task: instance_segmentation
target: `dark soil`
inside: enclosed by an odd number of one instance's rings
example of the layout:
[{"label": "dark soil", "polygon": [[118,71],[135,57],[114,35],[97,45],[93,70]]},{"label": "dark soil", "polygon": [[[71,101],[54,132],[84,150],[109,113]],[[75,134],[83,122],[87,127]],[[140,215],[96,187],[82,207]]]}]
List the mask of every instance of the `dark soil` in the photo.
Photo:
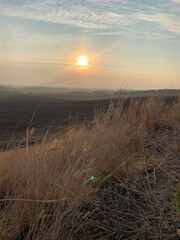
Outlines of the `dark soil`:
[{"label": "dark soil", "polygon": [[[49,134],[56,133],[66,126],[73,124],[77,124],[81,123],[85,121],[91,121],[94,115],[94,112],[101,109],[101,110],[106,111],[107,110],[111,100],[110,99],[102,100],[74,100],[60,99],[50,96],[41,96],[17,94],[12,94],[5,96],[0,96],[0,149],[7,149],[11,148],[20,144],[23,146],[26,138],[26,130],[30,124],[36,130],[35,133],[36,141],[38,137],[38,139],[42,139],[47,130],[49,131]],[[125,102],[125,105],[127,108],[130,102],[131,98],[127,98]],[[167,102],[171,102],[176,98],[172,97],[166,97]],[[141,98],[142,101],[147,98]],[[112,101],[117,102],[117,99]],[[31,143],[35,141],[32,139]]]}]

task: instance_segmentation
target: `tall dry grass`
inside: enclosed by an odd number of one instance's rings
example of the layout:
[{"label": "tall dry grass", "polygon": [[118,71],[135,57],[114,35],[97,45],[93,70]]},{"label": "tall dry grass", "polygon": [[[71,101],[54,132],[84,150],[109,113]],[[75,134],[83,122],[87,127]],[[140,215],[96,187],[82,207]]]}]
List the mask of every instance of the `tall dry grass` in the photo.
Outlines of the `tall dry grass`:
[{"label": "tall dry grass", "polygon": [[123,101],[115,104],[110,104],[108,111],[104,113],[97,113],[91,125],[71,126],[66,133],[51,141],[44,139],[42,143],[23,149],[18,148],[14,150],[0,153],[0,240],[26,240],[105,239],[131,239],[135,240],[144,239],[180,239],[180,98],[171,104],[166,104],[163,99],[155,98],[143,101],[133,99],[128,107],[124,107]]}]

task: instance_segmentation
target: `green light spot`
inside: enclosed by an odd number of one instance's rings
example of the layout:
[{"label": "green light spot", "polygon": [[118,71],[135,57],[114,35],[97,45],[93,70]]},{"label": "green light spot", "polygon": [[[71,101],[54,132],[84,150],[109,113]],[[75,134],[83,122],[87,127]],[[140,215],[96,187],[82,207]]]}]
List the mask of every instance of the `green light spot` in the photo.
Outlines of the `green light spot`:
[{"label": "green light spot", "polygon": [[98,208],[98,209],[102,207],[102,206],[101,202],[97,200],[95,203],[96,208]]},{"label": "green light spot", "polygon": [[91,180],[94,180],[95,178],[96,177],[92,175],[91,178]]}]

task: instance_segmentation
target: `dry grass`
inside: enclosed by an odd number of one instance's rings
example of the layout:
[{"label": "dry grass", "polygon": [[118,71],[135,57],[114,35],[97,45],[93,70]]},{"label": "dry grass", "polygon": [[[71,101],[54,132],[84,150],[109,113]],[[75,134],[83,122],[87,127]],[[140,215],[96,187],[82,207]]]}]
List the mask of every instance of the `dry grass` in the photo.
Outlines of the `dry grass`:
[{"label": "dry grass", "polygon": [[[107,112],[96,114],[91,125],[72,126],[64,135],[50,142],[45,140],[40,144],[29,147],[28,151],[24,148],[0,153],[0,240],[63,240],[68,239],[72,240],[89,239],[130,239],[134,240],[145,239],[180,239],[180,99],[168,106],[162,99],[150,99],[143,102],[133,100],[128,109],[124,109],[122,102],[115,106],[111,104]],[[91,179],[92,174],[96,179]]]}]

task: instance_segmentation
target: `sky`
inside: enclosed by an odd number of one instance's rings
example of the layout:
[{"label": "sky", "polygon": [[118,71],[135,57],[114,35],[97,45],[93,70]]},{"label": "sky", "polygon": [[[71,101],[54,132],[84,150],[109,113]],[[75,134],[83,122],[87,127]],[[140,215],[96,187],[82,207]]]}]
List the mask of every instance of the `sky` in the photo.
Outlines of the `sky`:
[{"label": "sky", "polygon": [[[117,89],[123,88],[130,89],[151,89],[180,88],[180,0],[0,0],[0,84],[14,85],[47,86],[86,88]],[[78,55],[88,55],[90,67],[81,69],[75,63]]]}]

